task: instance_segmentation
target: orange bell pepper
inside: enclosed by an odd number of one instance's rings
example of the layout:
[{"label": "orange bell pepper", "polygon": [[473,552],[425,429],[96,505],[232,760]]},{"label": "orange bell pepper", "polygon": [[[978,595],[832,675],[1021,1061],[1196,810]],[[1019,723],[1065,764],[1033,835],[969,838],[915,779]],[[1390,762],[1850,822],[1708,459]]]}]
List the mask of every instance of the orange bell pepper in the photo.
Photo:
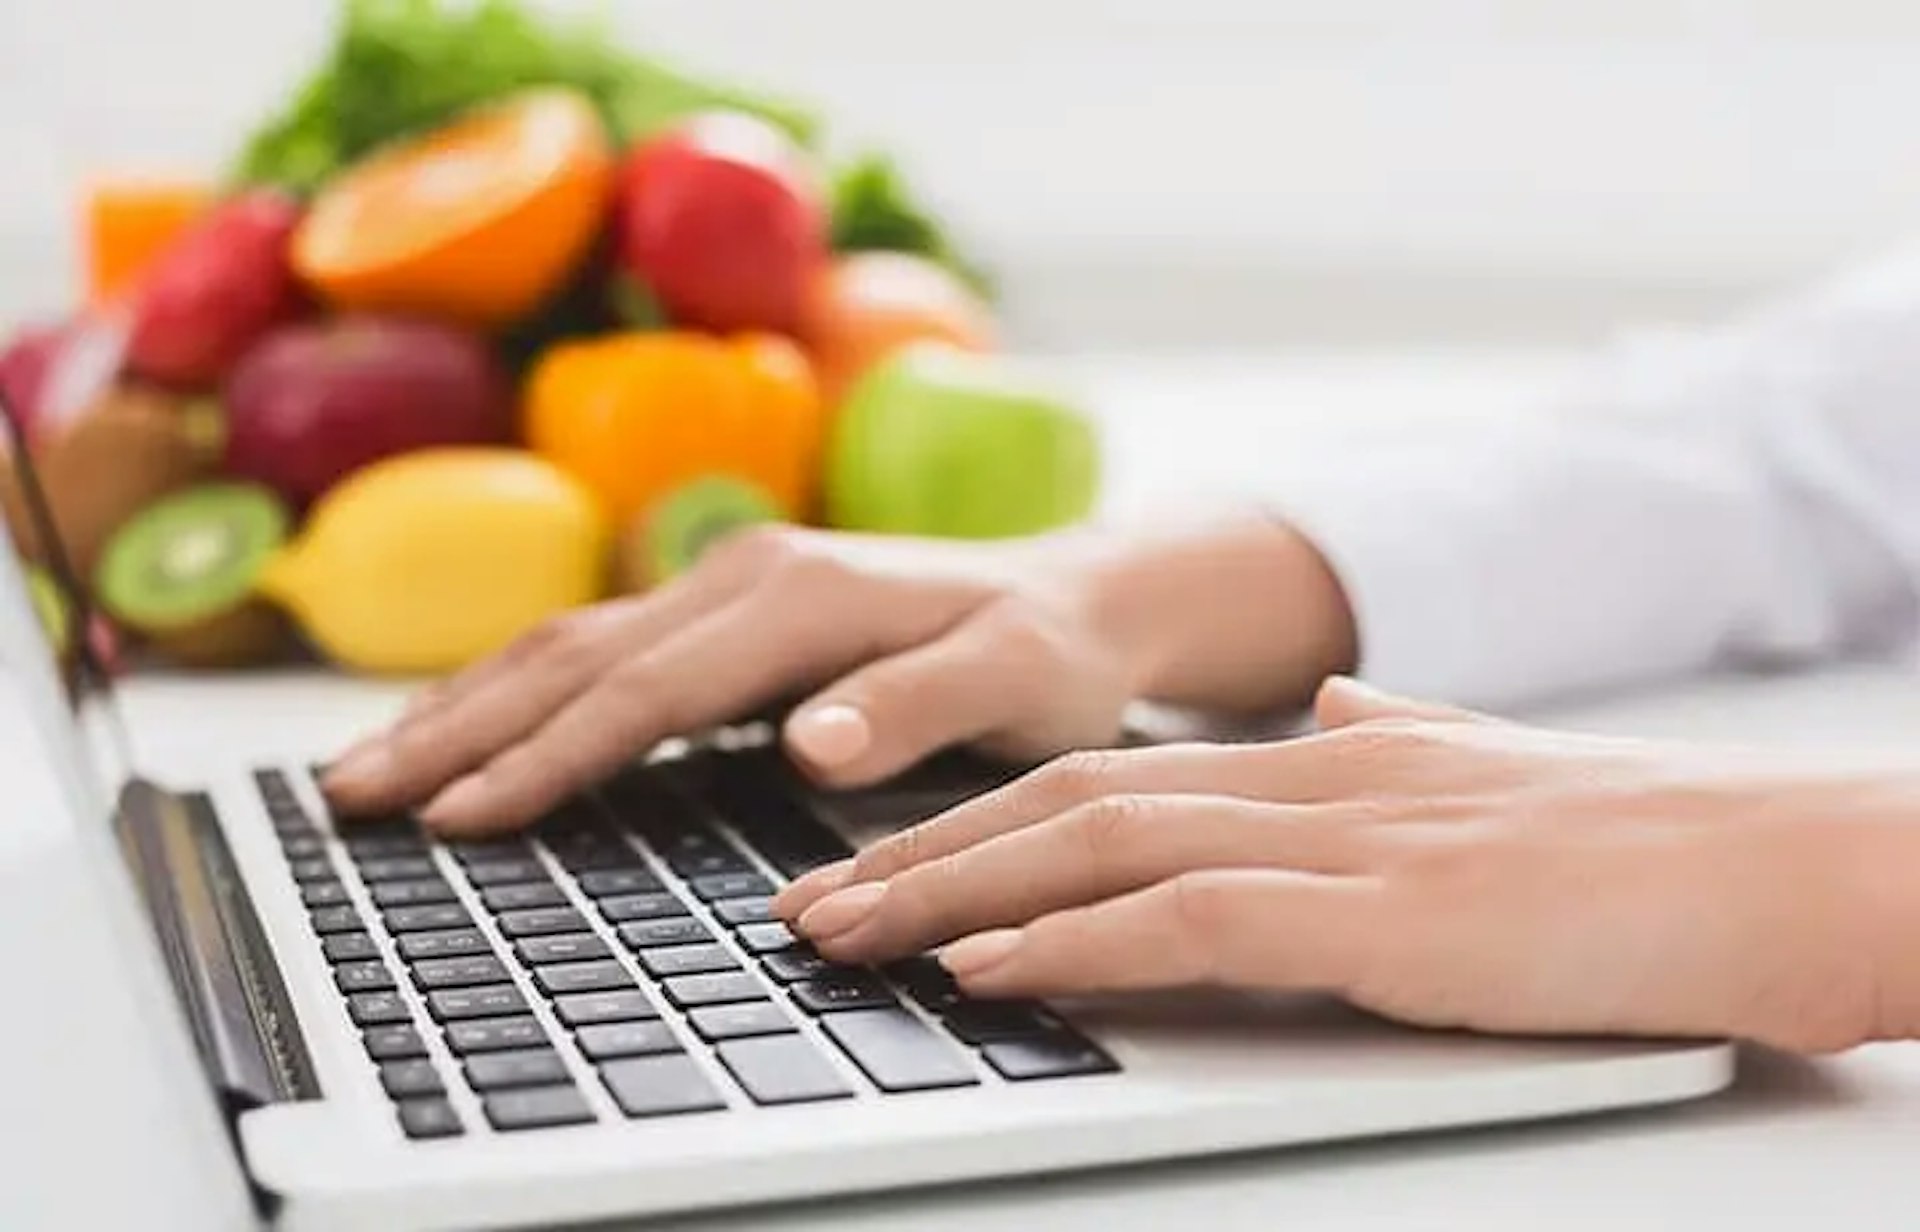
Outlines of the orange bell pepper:
[{"label": "orange bell pepper", "polygon": [[768,334],[726,338],[683,332],[621,334],[558,346],[543,356],[528,377],[523,410],[525,439],[532,449],[582,480],[600,496],[619,525],[630,524],[682,485],[708,476],[727,476],[754,484],[789,518],[802,520],[814,510],[825,421],[811,366],[796,343]]}]

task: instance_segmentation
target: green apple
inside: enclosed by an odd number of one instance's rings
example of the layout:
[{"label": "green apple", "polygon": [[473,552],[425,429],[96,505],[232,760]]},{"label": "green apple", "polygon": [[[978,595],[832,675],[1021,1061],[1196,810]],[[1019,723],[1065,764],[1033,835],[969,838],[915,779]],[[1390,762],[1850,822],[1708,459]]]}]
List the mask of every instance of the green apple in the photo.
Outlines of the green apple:
[{"label": "green apple", "polygon": [[900,351],[867,374],[851,390],[836,420],[824,480],[828,523],[849,530],[961,538],[993,538],[1033,534],[1078,521],[1091,512],[1098,490],[1099,456],[1096,434],[1087,417],[1008,361],[935,343],[920,343]]}]

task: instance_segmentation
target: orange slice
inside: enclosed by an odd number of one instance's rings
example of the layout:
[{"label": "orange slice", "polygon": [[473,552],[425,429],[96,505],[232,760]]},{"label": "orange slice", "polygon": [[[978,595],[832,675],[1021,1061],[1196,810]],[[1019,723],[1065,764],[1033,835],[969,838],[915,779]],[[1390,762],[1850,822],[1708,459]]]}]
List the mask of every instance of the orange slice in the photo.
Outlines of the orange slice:
[{"label": "orange slice", "polygon": [[611,188],[612,159],[606,134],[590,101],[565,89],[535,89],[470,113],[443,128],[387,147],[348,170],[319,193],[293,244],[293,262],[298,273],[336,308],[421,314],[497,329],[525,316],[559,289],[599,231]]},{"label": "orange slice", "polygon": [[207,185],[170,180],[106,179],[89,186],[83,203],[87,289],[90,304],[103,305],[129,286],[172,241],[212,203],[215,194]]}]

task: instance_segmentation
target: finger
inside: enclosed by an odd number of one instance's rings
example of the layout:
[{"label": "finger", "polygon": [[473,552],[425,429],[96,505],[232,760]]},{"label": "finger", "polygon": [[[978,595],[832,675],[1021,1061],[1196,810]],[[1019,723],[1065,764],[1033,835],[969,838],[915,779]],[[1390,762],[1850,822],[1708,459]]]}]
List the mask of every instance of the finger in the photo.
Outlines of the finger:
[{"label": "finger", "polygon": [[1055,640],[1033,623],[1010,614],[989,611],[966,621],[943,637],[854,671],[796,709],[786,725],[785,740],[797,759],[823,781],[841,787],[864,785],[894,775],[940,749],[1007,732],[1033,716],[1052,712],[1055,732],[1027,732],[1037,754],[1050,740],[1095,737],[1110,738],[1117,730],[1125,699],[1089,698],[1078,708],[1059,698],[1061,672]]},{"label": "finger", "polygon": [[1368,879],[1269,870],[1218,870],[1187,874],[1126,895],[1045,916],[1024,927],[977,934],[947,947],[940,958],[968,993],[991,997],[1118,991],[1206,984],[1342,994],[1358,984],[1383,929],[1378,883]]},{"label": "finger", "polygon": [[604,605],[553,622],[438,688],[435,698],[331,768],[321,785],[335,805],[350,811],[382,811],[418,803],[532,732],[618,662],[645,649],[673,631],[699,620],[730,597],[727,586],[707,584],[667,588],[643,599]]},{"label": "finger", "polygon": [[799,919],[797,928],[831,959],[852,962],[878,961],[920,951],[936,943],[989,927],[1023,923],[1065,908],[1102,900],[1205,868],[1269,867],[1328,874],[1356,873],[1370,864],[1370,829],[1334,821],[1323,811],[1219,797],[1177,796],[1113,796],[1078,807],[1039,824],[991,838],[965,851],[908,869],[886,882],[864,883],[825,898]]},{"label": "finger", "polygon": [[872,619],[850,619],[849,605],[858,605],[859,596],[799,605],[783,594],[755,592],[623,663],[532,733],[441,792],[421,813],[422,821],[450,833],[479,833],[512,826],[535,818],[575,791],[610,774],[626,760],[670,736],[717,723],[768,701],[796,685],[839,673],[874,654],[875,638],[888,633]]},{"label": "finger", "polygon": [[1323,730],[1332,730],[1369,720],[1412,719],[1446,722],[1495,722],[1488,716],[1445,704],[1412,700],[1393,695],[1350,677],[1333,676],[1323,683],[1316,697],[1314,709],[1317,722]]},{"label": "finger", "polygon": [[[1080,752],[1063,756],[1005,786],[958,805],[942,815],[871,844],[854,859],[847,881],[883,880],[913,866],[958,852],[996,835],[1013,831],[1109,795],[1224,795],[1280,803],[1314,803],[1347,795],[1349,783],[1365,769],[1351,760],[1332,755],[1324,736],[1264,745],[1183,744],[1119,751]],[[817,897],[816,882],[803,877],[775,902],[784,919],[793,918]]]}]

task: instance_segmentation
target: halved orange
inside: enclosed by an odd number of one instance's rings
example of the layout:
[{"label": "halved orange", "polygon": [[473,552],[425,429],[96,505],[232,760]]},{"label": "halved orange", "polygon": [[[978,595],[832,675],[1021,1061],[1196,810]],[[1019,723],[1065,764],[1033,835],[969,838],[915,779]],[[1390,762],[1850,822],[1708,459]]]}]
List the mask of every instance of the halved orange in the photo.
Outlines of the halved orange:
[{"label": "halved orange", "polygon": [[98,307],[126,288],[213,202],[216,193],[206,184],[167,179],[115,178],[96,181],[87,187],[83,203],[86,272],[89,301]]},{"label": "halved orange", "polygon": [[611,189],[612,158],[607,135],[591,102],[573,90],[540,87],[473,111],[441,129],[386,147],[348,170],[319,193],[293,242],[296,271],[336,308],[428,315],[487,328],[501,327],[525,316],[556,292],[588,250],[603,220]]}]

